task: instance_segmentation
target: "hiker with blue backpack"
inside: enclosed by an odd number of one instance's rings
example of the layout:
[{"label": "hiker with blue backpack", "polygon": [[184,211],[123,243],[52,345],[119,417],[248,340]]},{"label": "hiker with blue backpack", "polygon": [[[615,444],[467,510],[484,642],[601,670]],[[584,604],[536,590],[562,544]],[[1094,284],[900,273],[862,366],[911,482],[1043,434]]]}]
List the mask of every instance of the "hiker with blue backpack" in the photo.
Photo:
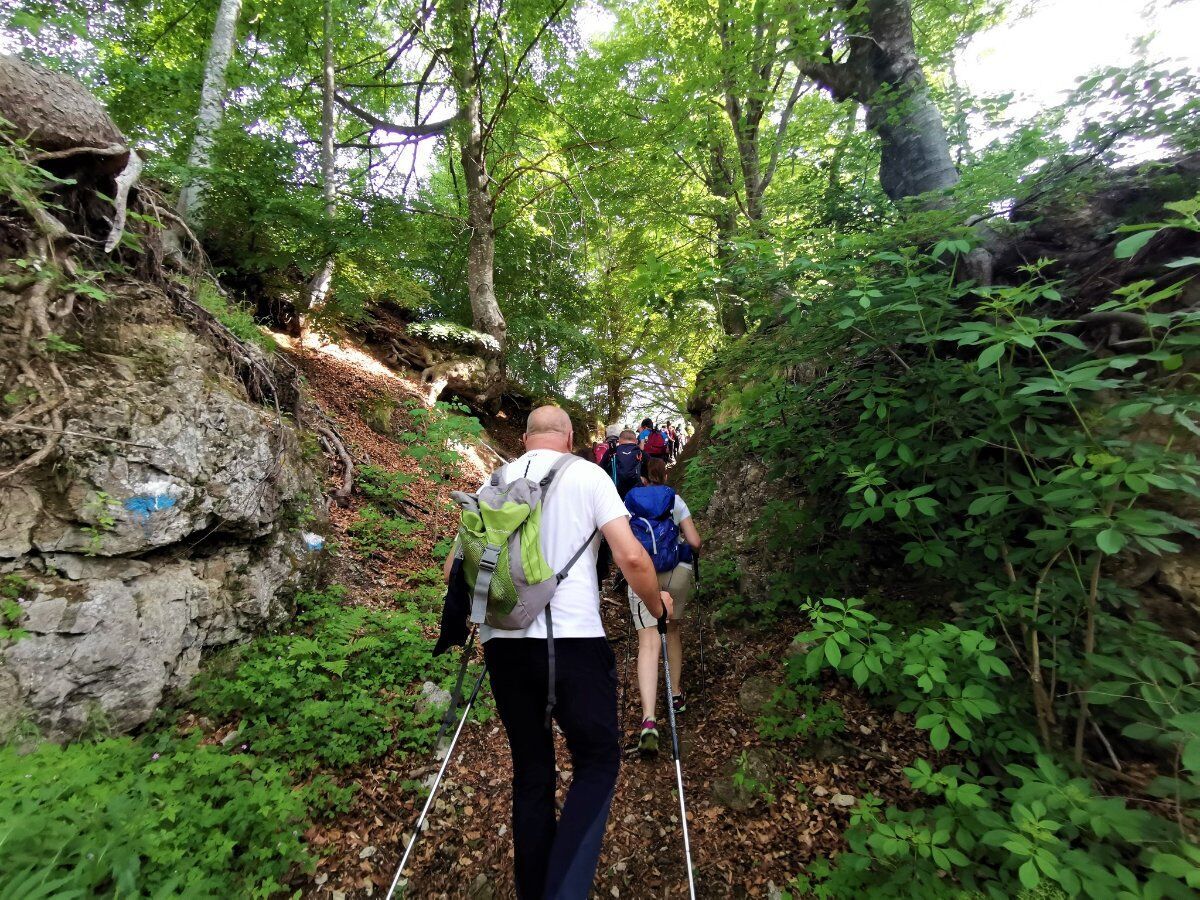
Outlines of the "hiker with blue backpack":
[{"label": "hiker with blue backpack", "polygon": [[[653,562],[631,530],[629,515],[612,480],[595,465],[584,465],[572,454],[573,432],[569,416],[559,407],[545,406],[531,412],[523,440],[527,453],[493,473],[476,494],[452,493],[462,512],[457,544],[445,563],[449,590],[442,631],[457,623],[455,643],[465,641],[465,606],[478,627],[496,706],[510,743],[512,771],[514,868],[517,896],[523,900],[585,900],[590,893],[616,783],[620,756],[615,659],[601,621],[596,564],[598,537],[603,534],[618,566],[648,615],[669,622],[673,599],[660,585]],[[572,760],[573,777],[560,814],[556,818],[555,791],[558,784],[552,718],[563,732]]]},{"label": "hiker with blue backpack", "polygon": [[638,446],[634,431],[626,429],[619,434],[618,443],[607,451],[599,463],[613,481],[622,500],[626,497],[629,491],[643,483],[642,477],[644,453]]},{"label": "hiker with blue backpack", "polygon": [[[673,612],[666,626],[667,661],[670,671],[669,685],[675,693],[667,699],[677,715],[686,711],[686,703],[681,680],[682,661],[681,620],[685,617],[695,584],[693,560],[701,545],[701,539],[686,502],[666,483],[666,462],[653,457],[647,461],[648,484],[633,489],[624,497],[633,533],[652,559],[660,585],[673,599]],[[638,748],[644,756],[656,754],[660,745],[656,719],[661,646],[656,630],[659,622],[653,612],[631,587],[629,599],[633,623],[638,632],[638,653],[637,672],[643,719]]]}]

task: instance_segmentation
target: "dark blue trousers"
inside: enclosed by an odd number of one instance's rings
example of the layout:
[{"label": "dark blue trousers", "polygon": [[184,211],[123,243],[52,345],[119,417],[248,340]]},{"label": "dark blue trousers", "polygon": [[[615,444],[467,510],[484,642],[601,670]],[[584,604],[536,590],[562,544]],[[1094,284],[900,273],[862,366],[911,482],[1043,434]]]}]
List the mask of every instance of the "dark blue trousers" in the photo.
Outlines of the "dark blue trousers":
[{"label": "dark blue trousers", "polygon": [[484,649],[497,709],[508,736],[512,755],[514,871],[518,896],[524,900],[586,900],[591,890],[618,773],[620,755],[616,700],[616,662],[607,638],[556,638],[556,703],[554,716],[565,736],[572,762],[573,776],[561,815],[555,820],[556,769],[553,734],[544,726],[548,681],[548,657],[546,640],[493,638]]}]

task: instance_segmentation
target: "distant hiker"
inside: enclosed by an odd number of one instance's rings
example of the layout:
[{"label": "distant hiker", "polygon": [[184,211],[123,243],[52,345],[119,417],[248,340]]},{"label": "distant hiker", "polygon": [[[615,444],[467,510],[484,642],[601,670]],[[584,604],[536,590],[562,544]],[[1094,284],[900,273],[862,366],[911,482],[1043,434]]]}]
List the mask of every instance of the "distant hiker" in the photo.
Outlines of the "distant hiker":
[{"label": "distant hiker", "polygon": [[644,454],[638,447],[635,434],[630,429],[620,433],[618,444],[609,451],[601,461],[601,465],[610,476],[622,500],[630,490],[642,484],[641,474],[643,467]]},{"label": "distant hiker", "polygon": [[645,438],[640,441],[644,453],[649,458],[659,458],[667,461],[669,454],[666,432],[664,426],[655,426],[651,423],[649,430],[644,429]]},{"label": "distant hiker", "polygon": [[593,445],[593,459],[598,464],[603,465],[605,457],[609,451],[616,447],[619,441],[619,436],[621,432],[620,426],[607,426],[605,441],[598,442]]},{"label": "distant hiker", "polygon": [[674,425],[668,423],[666,427],[668,446],[668,454],[673,462],[677,457],[679,452],[679,447],[678,432]]},{"label": "distant hiker", "polygon": [[[687,504],[674,490],[665,484],[666,466],[662,459],[650,459],[647,464],[650,484],[630,491],[625,500],[631,519],[634,534],[653,559],[660,584],[673,598],[673,611],[667,626],[668,663],[670,667],[672,688],[678,693],[670,699],[677,715],[686,710],[681,674],[682,654],[680,623],[686,615],[694,588],[693,551],[699,551],[701,540]],[[660,657],[660,641],[656,633],[656,617],[631,589],[629,593],[630,608],[639,643],[637,669],[643,719],[638,749],[644,754],[655,754],[659,748],[656,715]]]},{"label": "distant hiker", "polygon": [[639,447],[644,449],[644,443],[649,437],[654,430],[654,422],[649,418],[642,419],[637,435],[637,440]]},{"label": "distant hiker", "polygon": [[[595,466],[572,464],[573,428],[564,410],[546,405],[531,412],[523,440],[527,452],[492,475],[480,492],[497,488],[518,495],[529,480],[542,487],[539,532],[541,567],[560,574],[548,605],[521,631],[479,626],[496,706],[511,745],[514,863],[517,894],[523,900],[584,900],[590,893],[616,781],[620,757],[615,660],[601,622],[596,574],[597,534],[602,532],[617,564],[651,617],[671,613],[671,596],[660,588],[653,564],[631,530],[627,512],[612,481]],[[559,818],[555,816],[556,760],[549,711],[560,726],[571,754],[573,777]],[[493,619],[493,596],[488,594],[488,618]],[[518,572],[534,554],[530,552],[517,565]],[[454,561],[453,553],[446,566],[449,577]],[[498,568],[489,577],[502,577]]]}]

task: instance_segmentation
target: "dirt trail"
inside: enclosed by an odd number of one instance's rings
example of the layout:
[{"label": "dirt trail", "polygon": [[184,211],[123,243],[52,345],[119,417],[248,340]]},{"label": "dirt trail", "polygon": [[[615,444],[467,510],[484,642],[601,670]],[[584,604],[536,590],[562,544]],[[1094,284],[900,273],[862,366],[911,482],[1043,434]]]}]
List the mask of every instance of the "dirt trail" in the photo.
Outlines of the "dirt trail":
[{"label": "dirt trail", "polygon": [[[907,722],[871,708],[845,684],[826,684],[823,698],[842,704],[846,731],[815,760],[801,742],[764,742],[739,697],[748,680],[767,687],[780,682],[791,636],[802,628],[798,621],[759,631],[704,630],[704,667],[700,667],[695,624],[685,630],[685,680],[689,710],[680,720],[685,785],[698,894],[703,897],[764,897],[784,886],[811,859],[836,853],[850,813],[847,801],[873,792],[902,803],[913,799],[901,773],[924,745]],[[480,704],[467,725],[408,871],[408,898],[515,898],[511,875],[510,766],[508,744],[485,685]],[[597,897],[686,897],[687,889],[677,798],[665,719],[659,724],[665,752],[647,761],[634,752],[640,715],[635,673],[636,642],[624,597],[607,590],[601,607],[623,687],[622,726],[626,749],[593,895]],[[346,812],[314,826],[306,837],[322,858],[315,875],[301,885],[306,896],[342,898],[380,896],[385,893],[424,799],[413,788],[437,769],[433,758],[388,756],[355,770],[333,773],[340,783],[358,782],[359,791]],[[368,428],[361,416],[364,402],[383,395],[401,401],[420,397],[420,385],[363,357],[309,353],[299,359],[317,399],[356,454],[392,471],[418,472],[416,464],[395,441]],[[333,579],[349,588],[354,603],[384,604],[429,567],[433,542],[452,534],[457,522],[448,491],[471,484],[493,460],[475,459],[456,483],[420,483],[412,495],[426,508],[422,545],[409,553],[364,564],[348,556],[334,561]],[[769,761],[761,788],[772,797],[751,794],[744,809],[731,809],[715,798],[714,787],[729,780],[740,755],[747,752]],[[569,756],[559,736],[560,801],[570,784]],[[348,509],[332,511],[335,535],[352,517],[358,499]]]},{"label": "dirt trail", "polygon": [[[685,673],[689,710],[680,720],[684,782],[699,897],[767,896],[771,885],[782,888],[808,860],[836,852],[851,810],[833,802],[838,795],[859,797],[869,790],[894,796],[904,792],[901,768],[914,757],[908,729],[831,684],[824,693],[844,704],[848,733],[872,757],[845,757],[822,762],[791,755],[798,747],[782,747],[770,785],[773,802],[760,799],[744,811],[732,811],[713,799],[714,782],[727,777],[740,753],[763,744],[738,699],[741,686],[753,675],[776,678],[792,632],[740,633],[719,644],[706,634],[705,667],[698,670],[697,633],[685,633]],[[636,638],[631,634],[626,602],[609,592],[604,601],[605,622],[625,688],[622,722],[626,750],[596,881],[594,897],[687,897],[687,886],[673,765],[667,744],[666,721],[659,722],[665,751],[648,761],[633,752],[641,714],[635,683]],[[514,897],[511,874],[509,755],[502,727],[496,719],[468,725],[447,775],[448,783],[410,864],[410,897]],[[560,801],[569,785],[569,757],[559,737]],[[873,755],[901,757],[884,763]],[[392,851],[382,861],[398,858]]]}]

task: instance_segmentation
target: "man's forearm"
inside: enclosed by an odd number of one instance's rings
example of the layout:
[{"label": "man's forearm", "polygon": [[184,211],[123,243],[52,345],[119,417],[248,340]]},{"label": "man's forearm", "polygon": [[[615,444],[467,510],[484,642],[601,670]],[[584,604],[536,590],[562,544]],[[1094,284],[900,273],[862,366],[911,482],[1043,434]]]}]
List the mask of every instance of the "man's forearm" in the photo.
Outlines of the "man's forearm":
[{"label": "man's forearm", "polygon": [[628,583],[638,597],[643,601],[650,612],[657,617],[661,617],[663,610],[663,606],[660,594],[661,590],[656,572],[649,556],[644,554],[639,558],[630,562],[628,568],[622,567],[622,571]]}]

